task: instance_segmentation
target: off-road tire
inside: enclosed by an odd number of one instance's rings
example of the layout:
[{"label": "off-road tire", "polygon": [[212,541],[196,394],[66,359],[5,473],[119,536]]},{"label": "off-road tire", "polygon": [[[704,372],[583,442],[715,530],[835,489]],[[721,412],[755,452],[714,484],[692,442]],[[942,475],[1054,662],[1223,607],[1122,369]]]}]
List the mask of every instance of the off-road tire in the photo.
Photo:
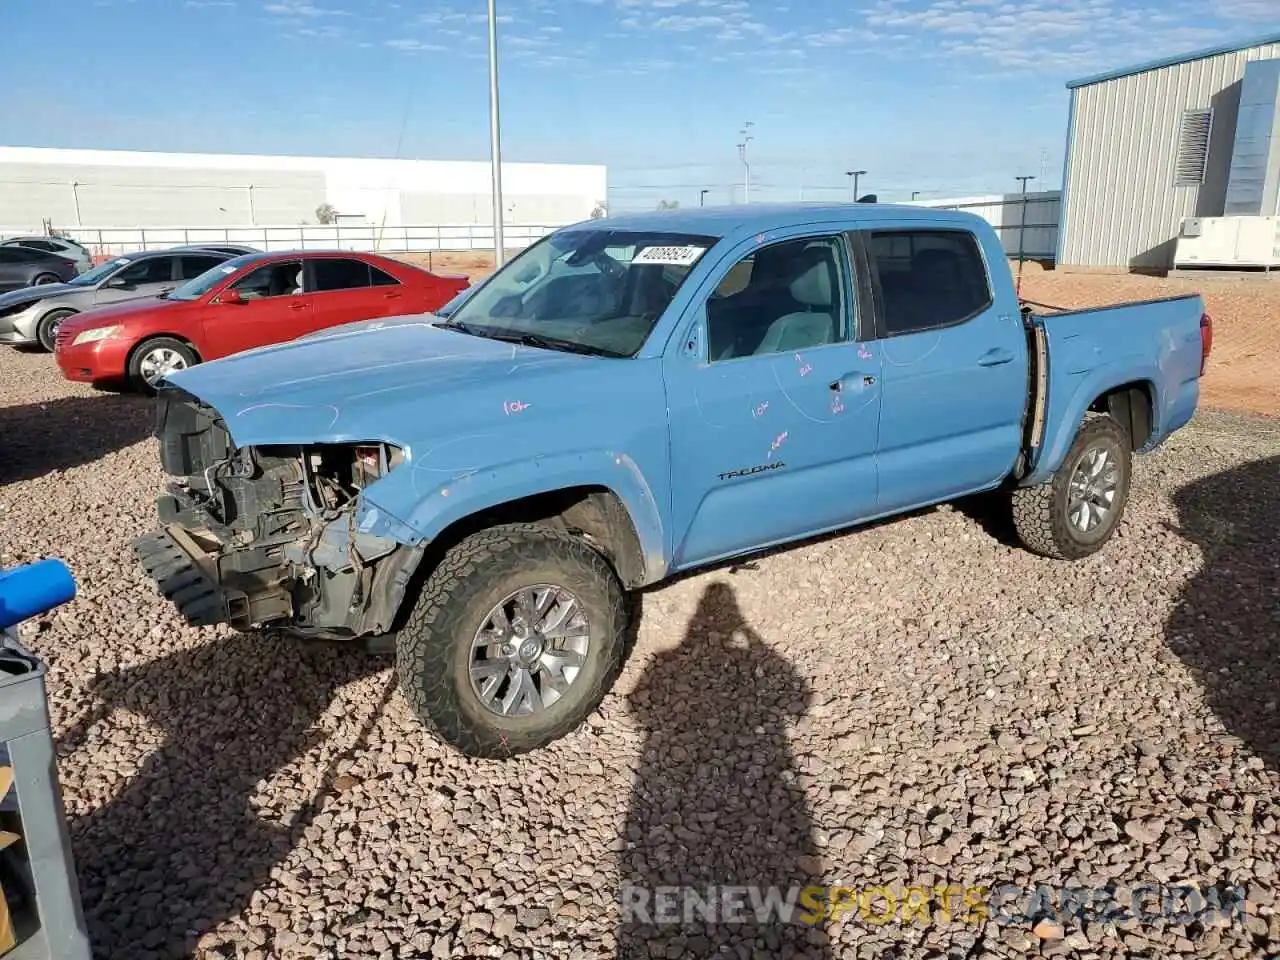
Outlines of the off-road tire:
[{"label": "off-road tire", "polygon": [[[400,688],[420,721],[441,740],[471,757],[506,758],[537,749],[573,731],[597,707],[617,677],[625,655],[628,608],[622,584],[605,558],[583,541],[548,528],[524,524],[494,526],[470,536],[448,550],[426,581],[396,640],[396,670]],[[487,710],[471,687],[469,671],[473,638],[492,608],[516,589],[540,583],[555,583],[572,591],[580,600],[589,622],[589,645],[583,669],[560,700],[532,716],[506,718]]]},{"label": "off-road tire", "polygon": [[[1094,554],[1103,547],[1119,527],[1127,503],[1131,477],[1131,444],[1127,432],[1111,416],[1099,416],[1087,420],[1082,424],[1059,469],[1048,482],[1034,486],[1018,488],[1012,492],[1012,519],[1019,541],[1030,551],[1049,558],[1064,560],[1079,560]],[[1096,530],[1086,534],[1075,529],[1068,520],[1068,487],[1073,472],[1084,455],[1098,444],[1106,444],[1116,457],[1120,475],[1113,508]]]},{"label": "off-road tire", "polygon": [[147,383],[141,371],[141,366],[145,357],[151,352],[161,348],[175,351],[183,357],[188,368],[199,363],[199,358],[191,347],[182,341],[174,338],[161,336],[148,339],[137,345],[129,355],[127,375],[129,385],[140,392],[148,394],[154,393],[154,387]]},{"label": "off-road tire", "polygon": [[56,329],[61,322],[76,314],[76,310],[66,309],[52,310],[38,321],[36,332],[36,336],[41,348],[48,352],[53,352],[55,348]]}]

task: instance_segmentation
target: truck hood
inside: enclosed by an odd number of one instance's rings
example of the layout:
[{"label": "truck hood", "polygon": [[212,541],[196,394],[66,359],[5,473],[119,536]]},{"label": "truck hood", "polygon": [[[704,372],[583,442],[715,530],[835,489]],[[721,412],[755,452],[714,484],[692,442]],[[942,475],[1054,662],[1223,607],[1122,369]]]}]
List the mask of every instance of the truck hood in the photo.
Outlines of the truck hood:
[{"label": "truck hood", "polygon": [[167,381],[218,410],[237,446],[380,440],[404,447],[429,439],[508,421],[534,403],[556,408],[566,401],[565,375],[577,371],[598,370],[604,388],[613,364],[630,362],[524,347],[431,326],[428,315],[373,322],[249,351],[179,371]]},{"label": "truck hood", "polygon": [[6,293],[0,295],[0,312],[13,307],[27,305],[47,298],[69,293],[79,292],[90,288],[63,283],[26,287]]}]

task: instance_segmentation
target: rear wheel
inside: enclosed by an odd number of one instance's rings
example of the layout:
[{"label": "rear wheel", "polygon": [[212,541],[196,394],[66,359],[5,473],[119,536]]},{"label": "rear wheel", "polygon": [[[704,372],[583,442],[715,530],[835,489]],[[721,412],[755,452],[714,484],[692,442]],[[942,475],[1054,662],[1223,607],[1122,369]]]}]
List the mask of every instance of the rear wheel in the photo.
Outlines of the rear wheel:
[{"label": "rear wheel", "polygon": [[46,350],[52,352],[55,346],[57,331],[62,322],[69,317],[74,315],[76,311],[64,309],[52,311],[41,318],[37,327],[36,335],[41,347]]},{"label": "rear wheel", "polygon": [[622,586],[605,558],[579,539],[533,525],[502,525],[474,534],[449,550],[427,580],[396,642],[397,673],[402,691],[421,721],[441,739],[467,755],[505,758],[536,749],[571,732],[597,707],[619,672],[624,654],[627,613]]},{"label": "rear wheel", "polygon": [[196,364],[198,360],[193,350],[184,342],[168,337],[158,337],[141,343],[131,355],[128,368],[128,376],[131,384],[145,391],[152,391],[163,377]]},{"label": "rear wheel", "polygon": [[33,280],[31,285],[44,285],[53,284],[61,282],[60,278],[53,274],[38,274]]},{"label": "rear wheel", "polygon": [[1085,421],[1060,467],[1048,483],[1013,491],[1013,520],[1020,541],[1031,551],[1055,559],[1078,560],[1097,552],[1115,534],[1127,503],[1131,472],[1131,453],[1129,436],[1117,422],[1106,415]]}]

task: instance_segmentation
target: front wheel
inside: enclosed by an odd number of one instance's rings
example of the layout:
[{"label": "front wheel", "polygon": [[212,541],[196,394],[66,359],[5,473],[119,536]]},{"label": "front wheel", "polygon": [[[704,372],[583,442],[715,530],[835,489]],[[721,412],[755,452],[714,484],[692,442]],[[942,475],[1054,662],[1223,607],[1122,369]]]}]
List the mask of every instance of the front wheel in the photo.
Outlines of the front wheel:
[{"label": "front wheel", "polygon": [[504,758],[534,750],[573,731],[598,705],[620,671],[626,644],[627,613],[623,588],[604,557],[580,540],[546,528],[524,524],[498,526],[474,534],[449,550],[427,580],[396,642],[396,667],[401,690],[421,721],[441,739],[468,756]]},{"label": "front wheel", "polygon": [[144,342],[134,350],[129,360],[128,375],[131,385],[146,391],[153,391],[163,377],[194,365],[198,360],[193,350],[186,344],[176,339],[167,337],[158,337]]},{"label": "front wheel", "polygon": [[1107,415],[1085,421],[1081,427],[1062,464],[1048,483],[1013,491],[1013,521],[1020,541],[1031,551],[1055,559],[1078,560],[1097,552],[1111,538],[1118,527],[1127,502],[1131,473],[1131,453],[1128,435],[1118,423]]},{"label": "front wheel", "polygon": [[55,349],[56,338],[58,329],[62,322],[75,314],[74,310],[64,309],[52,311],[40,319],[37,328],[36,335],[40,345],[45,350],[51,352]]}]

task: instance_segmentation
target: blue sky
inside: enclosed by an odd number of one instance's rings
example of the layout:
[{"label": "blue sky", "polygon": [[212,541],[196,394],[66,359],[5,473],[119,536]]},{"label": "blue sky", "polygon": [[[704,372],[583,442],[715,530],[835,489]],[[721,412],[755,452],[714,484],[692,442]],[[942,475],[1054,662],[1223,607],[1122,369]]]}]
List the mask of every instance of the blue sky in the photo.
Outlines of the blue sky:
[{"label": "blue sky", "polygon": [[[715,203],[741,198],[740,131],[751,120],[752,199],[844,199],[848,169],[866,169],[861,188],[889,199],[1013,190],[1017,173],[1033,174],[1048,188],[1060,181],[1069,78],[1276,30],[1278,0],[499,0],[504,154],[507,159],[608,163],[613,209],[651,208],[664,199],[696,204],[701,187]],[[0,144],[31,146],[484,159],[488,150],[485,0],[63,0],[0,0]]]}]

